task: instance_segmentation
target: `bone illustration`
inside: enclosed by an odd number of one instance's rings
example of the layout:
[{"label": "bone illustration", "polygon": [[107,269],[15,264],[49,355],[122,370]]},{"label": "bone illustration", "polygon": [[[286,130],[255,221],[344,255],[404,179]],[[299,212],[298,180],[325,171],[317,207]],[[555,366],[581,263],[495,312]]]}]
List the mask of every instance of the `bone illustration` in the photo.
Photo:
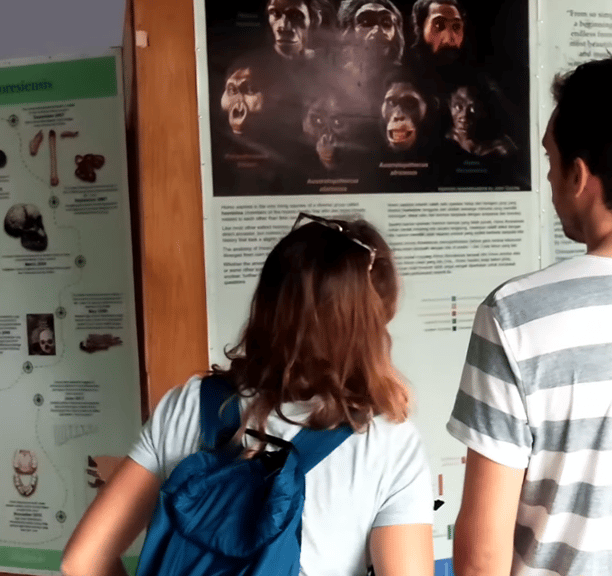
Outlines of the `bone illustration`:
[{"label": "bone illustration", "polygon": [[30,355],[47,356],[56,354],[56,343],[53,318],[53,314],[27,314],[27,323],[29,344],[28,349]]},{"label": "bone illustration", "polygon": [[81,350],[89,353],[93,353],[99,351],[107,350],[111,347],[121,345],[122,341],[120,337],[114,336],[111,334],[89,334],[85,341],[80,342],[79,346]]},{"label": "bone illustration", "polygon": [[38,335],[38,343],[40,348],[41,354],[48,355],[55,355],[55,340],[53,331],[48,328],[43,328]]},{"label": "bone illustration", "polygon": [[15,472],[13,478],[14,485],[19,494],[25,497],[29,497],[35,492],[38,481],[37,468],[38,470],[38,463],[35,454],[28,450],[17,450],[14,455],[12,464]]},{"label": "bone illustration", "polygon": [[49,141],[50,157],[51,167],[50,182],[51,186],[56,186],[59,184],[59,180],[57,166],[56,134],[54,130],[49,130]]},{"label": "bone illustration", "polygon": [[48,243],[48,239],[43,225],[42,216],[38,208],[32,204],[23,204],[19,203],[12,206],[7,212],[4,221],[4,228],[6,233],[13,237],[21,238],[21,242],[24,248],[33,251],[44,251],[47,247]]},{"label": "bone illustration", "polygon": [[88,456],[88,465],[86,469],[86,474],[94,478],[94,480],[88,480],[88,485],[93,488],[98,488],[104,485],[104,480],[100,476],[100,472],[96,460],[90,456]]},{"label": "bone illustration", "polygon": [[86,474],[94,478],[93,481],[88,478],[88,485],[93,488],[98,488],[104,485],[110,478],[122,459],[122,457],[106,455],[92,457],[88,455],[88,466],[86,469]]},{"label": "bone illustration", "polygon": [[79,132],[77,131],[64,131],[62,132],[61,132],[60,136],[62,139],[67,138],[75,138],[78,136]]},{"label": "bone illustration", "polygon": [[32,156],[36,156],[42,143],[43,139],[43,132],[41,128],[36,134],[29,143],[29,151]]},{"label": "bone illustration", "polygon": [[102,155],[89,153],[82,156],[78,154],[75,158],[76,167],[75,174],[78,178],[86,182],[92,183],[96,181],[96,172],[94,171],[103,167],[105,162],[105,157]]},{"label": "bone illustration", "polygon": [[60,446],[73,439],[89,435],[96,435],[99,431],[97,426],[92,424],[63,424],[63,425],[54,425],[54,440],[56,445]]}]

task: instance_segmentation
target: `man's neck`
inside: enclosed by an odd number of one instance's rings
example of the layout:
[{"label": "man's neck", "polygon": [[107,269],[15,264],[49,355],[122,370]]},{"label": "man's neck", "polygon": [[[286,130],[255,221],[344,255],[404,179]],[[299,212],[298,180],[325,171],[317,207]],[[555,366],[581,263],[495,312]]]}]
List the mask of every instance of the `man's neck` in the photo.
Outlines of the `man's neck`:
[{"label": "man's neck", "polygon": [[591,255],[595,255],[599,256],[612,258],[612,237],[607,237],[604,241],[600,243],[596,246],[587,250],[587,253]]},{"label": "man's neck", "polygon": [[600,222],[595,232],[587,236],[587,252],[588,254],[612,258],[612,216],[604,222]]},{"label": "man's neck", "polygon": [[[587,253],[589,254],[607,257],[612,257],[612,212],[605,203],[602,191],[597,195],[592,196],[594,200],[585,204],[582,213],[582,235],[587,246]],[[595,183],[601,185],[599,181]]]}]

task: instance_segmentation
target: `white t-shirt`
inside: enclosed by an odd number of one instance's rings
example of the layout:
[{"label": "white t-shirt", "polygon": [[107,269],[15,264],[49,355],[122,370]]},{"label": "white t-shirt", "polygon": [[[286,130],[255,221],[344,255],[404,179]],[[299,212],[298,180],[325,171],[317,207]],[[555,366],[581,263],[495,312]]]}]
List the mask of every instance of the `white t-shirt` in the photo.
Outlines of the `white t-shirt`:
[{"label": "white t-shirt", "polygon": [[[364,576],[369,562],[367,555],[367,542],[371,527],[404,524],[433,524],[433,498],[430,475],[419,434],[411,422],[393,423],[380,416],[375,418],[366,432],[353,434],[306,475],[306,491],[302,525],[301,573],[307,576]],[[172,389],[163,397],[128,455],[136,462],[165,480],[182,459],[198,450],[200,438],[200,378],[194,376],[182,387]],[[271,414],[266,429],[268,434],[289,440],[301,429]],[[304,421],[309,413],[309,402],[284,403],[281,408],[286,417],[296,421]],[[241,413],[248,404],[249,399],[241,399]]]}]

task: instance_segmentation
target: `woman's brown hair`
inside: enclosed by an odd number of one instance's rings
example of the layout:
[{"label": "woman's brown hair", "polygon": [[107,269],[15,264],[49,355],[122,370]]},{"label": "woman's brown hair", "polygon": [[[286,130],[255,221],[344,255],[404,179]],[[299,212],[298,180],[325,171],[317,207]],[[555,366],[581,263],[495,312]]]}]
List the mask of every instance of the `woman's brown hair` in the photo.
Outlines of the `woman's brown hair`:
[{"label": "woman's brown hair", "polygon": [[327,429],[348,423],[354,430],[363,430],[375,415],[384,414],[392,421],[402,421],[407,417],[408,401],[407,389],[395,374],[390,357],[391,340],[386,326],[395,313],[398,294],[398,282],[390,248],[372,225],[362,220],[350,222],[331,220],[343,226],[345,233],[313,221],[293,230],[276,245],[266,260],[252,301],[249,318],[239,343],[225,354],[231,362],[228,371],[213,366],[213,372],[224,377],[235,385],[239,395],[254,397],[244,416],[240,436],[249,420],[249,427],[264,433],[267,418],[272,411],[289,421],[281,412],[281,403],[312,400],[313,407],[305,425],[312,428]]}]

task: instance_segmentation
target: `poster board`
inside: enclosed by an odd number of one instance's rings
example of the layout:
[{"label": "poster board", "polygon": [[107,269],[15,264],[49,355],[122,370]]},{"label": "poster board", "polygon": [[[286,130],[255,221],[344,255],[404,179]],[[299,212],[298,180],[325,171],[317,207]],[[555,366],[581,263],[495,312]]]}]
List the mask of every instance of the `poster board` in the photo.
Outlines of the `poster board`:
[{"label": "poster board", "polygon": [[[3,433],[0,456],[4,472],[0,478],[0,572],[35,574],[58,574],[62,549],[101,484],[96,472],[104,477],[106,469],[128,451],[140,428],[140,397],[125,140],[121,58],[118,50],[91,57],[36,58],[0,62],[0,215],[3,221],[0,237],[0,365],[3,375],[0,392]],[[128,553],[128,563],[134,563],[133,548]]]},{"label": "poster board", "polygon": [[[610,19],[603,2],[589,0],[578,8],[570,1],[460,2],[466,50],[452,55],[457,66],[440,70],[423,56],[418,27],[412,28],[414,2],[379,3],[389,11],[388,34],[403,34],[403,53],[391,42],[377,54],[385,66],[371,66],[371,55],[359,45],[359,5],[343,27],[343,3],[316,3],[319,12],[331,5],[339,22],[308,10],[308,3],[250,0],[222,6],[207,0],[194,0],[198,81],[210,352],[211,362],[224,363],[223,348],[237,342],[263,260],[276,241],[287,233],[300,210],[328,217],[361,216],[377,225],[394,250],[402,282],[401,305],[390,326],[394,364],[409,382],[416,399],[412,417],[422,433],[432,472],[435,499],[434,542],[437,575],[450,575],[454,524],[460,505],[466,449],[444,430],[456,395],[476,307],[490,291],[506,280],[583,252],[585,247],[564,240],[552,206],[546,175],[548,168],[540,144],[552,107],[550,85],[553,75],[604,52]],[[395,122],[391,111],[402,98],[412,126]],[[383,28],[382,11],[368,2],[363,23],[375,21]],[[466,102],[489,127],[467,127]],[[384,77],[369,71],[385,68]]]}]

